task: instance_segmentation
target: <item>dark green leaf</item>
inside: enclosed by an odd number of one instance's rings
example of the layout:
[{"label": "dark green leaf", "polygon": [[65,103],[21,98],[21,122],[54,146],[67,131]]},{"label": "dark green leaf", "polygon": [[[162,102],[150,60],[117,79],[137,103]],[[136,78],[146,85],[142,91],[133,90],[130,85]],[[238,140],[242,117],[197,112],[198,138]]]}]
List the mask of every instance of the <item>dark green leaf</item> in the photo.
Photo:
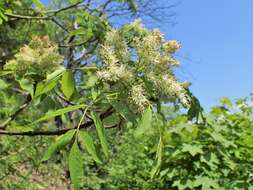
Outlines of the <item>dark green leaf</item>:
[{"label": "dark green leaf", "polygon": [[97,154],[97,151],[93,140],[91,136],[85,131],[79,131],[79,133],[81,141],[85,147],[87,151],[92,157],[96,162],[102,164],[102,163]]},{"label": "dark green leaf", "polygon": [[96,112],[92,112],[92,114],[91,112],[92,118],[94,122],[98,136],[101,143],[102,149],[106,157],[109,157],[108,144],[107,139],[105,134],[105,130],[103,126],[102,121],[101,122],[100,118]]},{"label": "dark green leaf", "polygon": [[58,137],[54,143],[52,144],[51,145],[48,149],[44,155],[42,159],[42,161],[46,161],[50,159],[53,154],[55,153],[70,142],[74,135],[76,131],[75,130],[71,130],[62,135]]}]

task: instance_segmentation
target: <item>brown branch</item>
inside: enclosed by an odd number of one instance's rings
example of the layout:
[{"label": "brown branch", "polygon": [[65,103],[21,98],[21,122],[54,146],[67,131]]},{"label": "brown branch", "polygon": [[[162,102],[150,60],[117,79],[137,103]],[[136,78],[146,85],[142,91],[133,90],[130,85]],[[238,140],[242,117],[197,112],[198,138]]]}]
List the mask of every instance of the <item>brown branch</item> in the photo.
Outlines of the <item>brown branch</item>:
[{"label": "brown branch", "polygon": [[[77,127],[77,126],[73,128],[67,128],[55,131],[36,131],[18,132],[11,132],[3,130],[0,130],[0,135],[17,136],[48,136],[61,135],[65,133],[70,130],[78,128]],[[110,107],[105,112],[100,115],[100,118],[101,120],[109,116],[113,113],[113,109],[114,108]],[[89,121],[80,125],[79,129],[86,129],[93,125],[94,123],[93,121]],[[111,127],[108,128],[114,128],[115,126]]]}]

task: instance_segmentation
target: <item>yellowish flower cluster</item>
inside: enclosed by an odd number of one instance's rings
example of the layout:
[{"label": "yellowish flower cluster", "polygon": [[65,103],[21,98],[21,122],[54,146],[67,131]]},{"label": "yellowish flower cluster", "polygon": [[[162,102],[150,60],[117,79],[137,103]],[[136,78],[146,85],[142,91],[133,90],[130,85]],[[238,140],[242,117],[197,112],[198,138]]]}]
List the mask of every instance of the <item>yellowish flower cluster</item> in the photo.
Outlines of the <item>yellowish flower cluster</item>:
[{"label": "yellowish flower cluster", "polygon": [[[189,106],[190,102],[190,99],[186,92],[184,85],[176,79],[173,73],[173,67],[179,64],[177,60],[173,58],[172,54],[176,52],[180,48],[180,44],[176,40],[165,41],[162,33],[157,29],[147,32],[141,32],[137,33],[129,32],[128,36],[121,35],[126,31],[112,29],[106,36],[104,44],[100,49],[100,55],[103,65],[101,69],[97,73],[98,78],[103,81],[119,83],[123,83],[130,96],[128,97],[130,102],[141,112],[151,103],[151,99],[159,99],[168,102],[179,100],[184,106]],[[138,23],[140,22],[135,22],[128,28],[132,28],[136,27],[134,31],[141,31],[141,27]],[[130,39],[133,41],[126,41]]]},{"label": "yellowish flower cluster", "polygon": [[15,58],[11,60],[5,65],[4,69],[8,70],[12,70],[16,75],[28,76],[29,75],[37,75],[41,77],[46,77],[46,74],[53,72],[59,65],[59,64],[63,62],[63,57],[59,54],[57,46],[50,42],[47,36],[43,36],[45,37],[34,37],[30,43],[21,48],[20,48],[19,52],[15,55]]},{"label": "yellowish flower cluster", "polygon": [[136,106],[138,110],[138,111],[143,112],[145,110],[146,106],[150,105],[150,102],[147,97],[147,93],[143,87],[142,85],[133,85],[131,90],[130,93],[131,100]]},{"label": "yellowish flower cluster", "polygon": [[166,53],[172,54],[179,50],[181,46],[178,42],[179,41],[173,40],[171,40],[169,41],[164,44],[164,48]]}]

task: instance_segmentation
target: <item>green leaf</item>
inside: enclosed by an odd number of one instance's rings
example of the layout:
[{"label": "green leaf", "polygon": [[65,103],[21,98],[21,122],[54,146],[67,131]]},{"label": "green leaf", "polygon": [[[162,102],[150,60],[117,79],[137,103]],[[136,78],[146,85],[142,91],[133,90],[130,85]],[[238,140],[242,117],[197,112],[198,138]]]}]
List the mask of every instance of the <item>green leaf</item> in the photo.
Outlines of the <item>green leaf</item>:
[{"label": "green leaf", "polygon": [[80,105],[69,106],[69,107],[64,108],[56,110],[56,111],[45,114],[45,115],[32,123],[30,124],[36,124],[40,122],[48,119],[53,118],[56,116],[64,114],[78,109],[84,107],[88,106],[84,104],[80,104]]},{"label": "green leaf", "polygon": [[50,81],[43,81],[38,83],[36,89],[34,97],[36,97],[48,92],[52,90],[56,85],[59,79],[60,78],[56,78]]},{"label": "green leaf", "polygon": [[0,90],[6,89],[8,86],[8,85],[4,80],[0,79]]},{"label": "green leaf", "polygon": [[96,112],[92,112],[91,115],[95,125],[98,136],[101,143],[102,149],[104,153],[107,158],[109,157],[109,151],[107,139],[105,133],[105,128],[103,126],[102,122],[99,117],[97,113]]},{"label": "green leaf", "polygon": [[112,101],[108,99],[108,100],[112,106],[113,106],[116,111],[120,113],[121,116],[125,119],[134,123],[136,120],[136,116],[125,104],[114,101]]},{"label": "green leaf", "polygon": [[151,108],[147,108],[144,112],[137,128],[134,135],[138,138],[139,137],[140,137],[144,134],[146,134],[151,131],[152,123],[152,112]]},{"label": "green leaf", "polygon": [[155,167],[152,169],[151,174],[151,179],[152,179],[159,173],[162,163],[163,152],[164,146],[163,139],[160,137],[159,143],[157,147],[156,156],[157,161]]},{"label": "green leaf", "polygon": [[33,96],[34,90],[34,85],[33,84],[30,80],[23,78],[22,79],[17,81],[19,82],[21,88],[26,91],[30,93],[31,96]]},{"label": "green leaf", "polygon": [[59,69],[58,69],[52,73],[48,75],[46,80],[38,83],[36,89],[34,97],[36,97],[48,92],[54,88],[57,84],[58,81],[60,77],[63,73],[65,70],[65,68],[63,67],[59,67]]},{"label": "green leaf", "polygon": [[0,10],[0,18],[3,22],[4,19],[4,21],[8,21],[8,17]]},{"label": "green leaf", "polygon": [[223,105],[229,107],[227,108],[232,108],[233,106],[232,101],[227,97],[224,97],[220,98],[220,101]]},{"label": "green leaf", "polygon": [[44,9],[44,5],[39,1],[41,0],[32,0],[33,3],[40,9]]},{"label": "green leaf", "polygon": [[203,187],[200,189],[205,190],[220,189],[220,188],[216,180],[213,179],[205,176],[197,176],[195,181],[194,182],[194,187],[199,187],[199,186]]},{"label": "green leaf", "polygon": [[82,143],[83,143],[84,146],[87,151],[97,163],[102,164],[102,163],[97,154],[97,151],[93,140],[91,136],[85,131],[79,131],[79,134],[81,138],[80,138]]},{"label": "green leaf", "polygon": [[[14,71],[6,70],[0,70],[0,76],[5,76],[6,75],[14,73],[12,72]],[[0,20],[1,20],[1,19],[0,18]]]},{"label": "green leaf", "polygon": [[50,146],[44,155],[42,159],[42,161],[46,161],[50,159],[54,153],[55,153],[70,142],[74,135],[76,131],[77,130],[71,130],[62,135],[58,137],[54,143],[50,145]]},{"label": "green leaf", "polygon": [[62,91],[67,98],[69,99],[74,92],[75,90],[75,81],[74,76],[72,72],[73,71],[67,70],[66,70],[63,75],[62,78],[62,82],[61,87]]},{"label": "green leaf", "polygon": [[82,156],[81,152],[76,141],[75,141],[70,151],[69,158],[69,165],[70,177],[73,184],[75,190],[79,190],[80,188],[81,180],[83,176],[84,171],[83,167],[83,163]]},{"label": "green leaf", "polygon": [[187,144],[183,144],[182,152],[188,152],[193,156],[194,156],[198,154],[203,154],[203,152],[200,146],[196,145]]},{"label": "green leaf", "polygon": [[226,147],[227,148],[231,146],[233,147],[237,147],[236,146],[233,142],[228,140],[221,134],[217,132],[213,132],[210,134],[215,141],[222,143],[222,145]]}]

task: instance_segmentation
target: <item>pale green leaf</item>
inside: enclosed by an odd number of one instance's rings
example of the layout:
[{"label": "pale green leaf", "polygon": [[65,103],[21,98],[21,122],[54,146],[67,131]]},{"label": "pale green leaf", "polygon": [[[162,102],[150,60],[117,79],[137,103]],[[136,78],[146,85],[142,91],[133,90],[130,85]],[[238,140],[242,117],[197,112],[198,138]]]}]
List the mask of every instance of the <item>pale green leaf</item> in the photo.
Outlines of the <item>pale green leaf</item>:
[{"label": "pale green leaf", "polygon": [[75,190],[79,190],[80,188],[81,181],[83,176],[84,169],[83,168],[83,164],[82,155],[80,150],[76,141],[75,141],[70,151],[69,158],[69,165],[70,177],[73,184]]},{"label": "pale green leaf", "polygon": [[79,133],[81,141],[83,144],[88,153],[89,153],[96,162],[102,164],[102,163],[97,154],[97,151],[93,140],[91,136],[85,131],[79,131]]},{"label": "pale green leaf", "polygon": [[50,91],[56,86],[59,79],[58,77],[56,78],[55,78],[52,80],[48,81],[44,81],[40,82],[37,84],[34,97],[40,96],[41,95]]},{"label": "pale green leaf", "polygon": [[152,168],[151,172],[151,176],[152,180],[159,172],[162,164],[163,151],[164,147],[163,139],[160,137],[159,143],[157,147],[156,156],[157,161],[155,166],[156,167]]},{"label": "pale green leaf", "polygon": [[65,96],[69,99],[74,92],[75,90],[75,81],[74,76],[72,72],[73,71],[67,70],[66,70],[63,75],[62,78],[61,89]]},{"label": "pale green leaf", "polygon": [[141,118],[141,121],[140,121],[138,126],[135,132],[135,137],[140,137],[145,134],[149,133],[151,131],[152,123],[152,110],[149,108],[147,108],[144,112]]},{"label": "pale green leaf", "polygon": [[46,114],[42,117],[32,123],[33,124],[39,123],[39,122],[53,118],[56,116],[61,115],[75,110],[88,106],[84,104],[79,104],[81,105],[76,105],[67,107],[65,108],[59,109],[57,110]]},{"label": "pale green leaf", "polygon": [[54,143],[50,145],[50,146],[44,155],[42,159],[42,161],[46,161],[50,159],[54,153],[55,153],[70,142],[74,135],[76,131],[75,130],[71,130],[62,135],[58,137]]},{"label": "pale green leaf", "polygon": [[8,86],[8,85],[4,80],[0,79],[0,90],[6,89]]},{"label": "pale green leaf", "polygon": [[218,185],[217,181],[209,177],[203,176],[197,176],[195,181],[194,182],[194,187],[199,187],[199,186],[203,187],[200,189],[205,190],[220,189],[219,185]]},{"label": "pale green leaf", "polygon": [[63,73],[65,70],[65,68],[64,67],[60,67],[52,73],[48,75],[47,74],[47,79],[38,83],[36,88],[34,97],[40,96],[41,95],[50,91],[56,86],[58,81],[60,77]]},{"label": "pale green leaf", "polygon": [[196,145],[187,144],[183,144],[182,152],[188,152],[193,156],[194,156],[198,154],[203,154],[203,152],[200,146]]},{"label": "pale green leaf", "polygon": [[106,157],[109,157],[109,151],[108,144],[105,132],[105,128],[103,126],[102,122],[99,117],[97,113],[96,112],[92,112],[91,115],[95,125],[98,136],[102,147],[102,149]]},{"label": "pale green leaf", "polygon": [[30,93],[31,96],[33,96],[34,90],[34,85],[33,84],[30,80],[23,78],[22,79],[17,81],[19,82],[21,88],[26,91]]}]

